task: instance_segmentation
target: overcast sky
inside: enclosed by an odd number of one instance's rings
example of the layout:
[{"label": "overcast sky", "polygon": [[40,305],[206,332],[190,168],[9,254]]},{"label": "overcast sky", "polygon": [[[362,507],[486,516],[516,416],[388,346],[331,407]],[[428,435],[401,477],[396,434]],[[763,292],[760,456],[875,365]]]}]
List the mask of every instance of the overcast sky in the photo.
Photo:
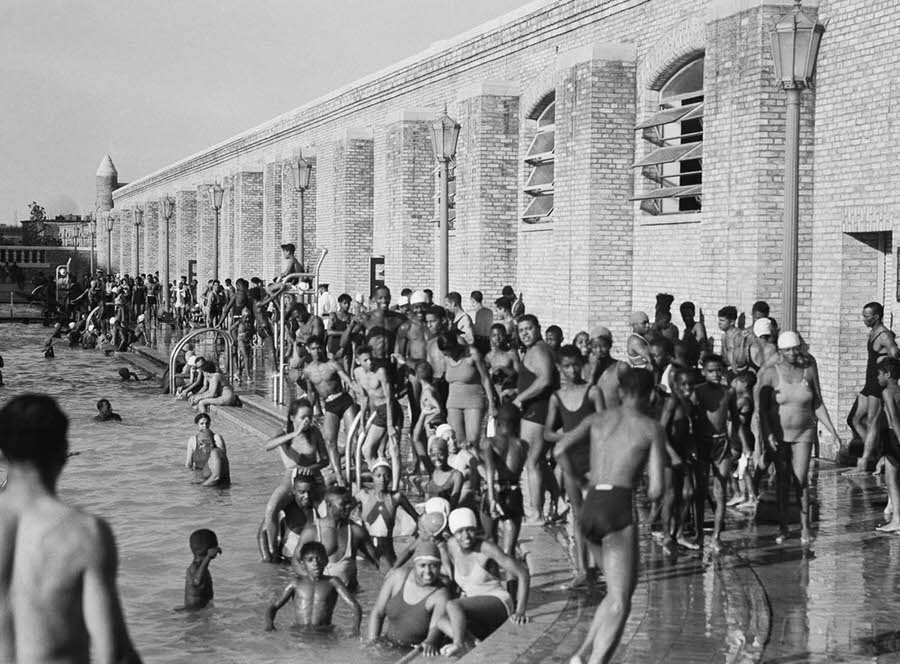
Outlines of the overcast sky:
[{"label": "overcast sky", "polygon": [[93,212],[94,176],[103,154],[110,153],[122,180],[127,182],[300,105],[309,100],[525,4],[526,0],[165,0],[134,2],[63,0],[0,0],[0,224],[27,217],[27,204],[35,199],[53,213]]}]

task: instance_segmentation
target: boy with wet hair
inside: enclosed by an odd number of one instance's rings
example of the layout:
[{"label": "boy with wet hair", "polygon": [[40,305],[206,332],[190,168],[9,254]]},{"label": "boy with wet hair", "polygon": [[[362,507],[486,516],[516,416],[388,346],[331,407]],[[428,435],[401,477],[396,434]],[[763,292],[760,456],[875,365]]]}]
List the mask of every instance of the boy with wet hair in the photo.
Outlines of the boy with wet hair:
[{"label": "boy with wet hair", "polygon": [[325,547],[319,542],[311,541],[304,544],[299,551],[299,557],[307,575],[295,577],[286,587],[281,597],[274,603],[269,606],[266,612],[266,632],[275,630],[274,620],[277,613],[289,600],[293,599],[295,603],[297,624],[314,628],[331,628],[334,609],[339,596],[354,612],[354,626],[351,636],[358,636],[362,617],[362,608],[339,578],[324,574],[328,559]]},{"label": "boy with wet hair", "polygon": [[186,572],[184,603],[184,608],[189,610],[205,608],[213,598],[213,584],[211,575],[208,568],[212,560],[222,553],[216,534],[208,529],[199,529],[190,534],[189,545],[194,557]]},{"label": "boy with wet hair", "polygon": [[120,415],[112,411],[111,404],[107,398],[99,399],[96,405],[99,414],[94,419],[95,421],[100,422],[114,421],[121,422],[122,420]]},{"label": "boy with wet hair", "polygon": [[513,556],[525,513],[523,495],[520,482],[527,457],[527,444],[519,437],[520,413],[512,404],[503,404],[498,409],[495,421],[495,435],[482,442],[482,456],[485,466],[486,490],[482,499],[480,520],[488,538],[496,544],[499,522],[508,521],[504,541],[498,544],[507,555]]},{"label": "boy with wet hair", "polygon": [[718,551],[721,545],[721,533],[724,527],[726,488],[732,465],[732,455],[730,437],[739,436],[741,449],[749,449],[749,443],[744,439],[745,431],[741,426],[735,389],[722,383],[726,367],[721,356],[712,353],[704,358],[702,371],[705,382],[697,386],[694,392],[697,405],[695,424],[695,436],[697,444],[697,461],[695,468],[694,516],[697,530],[697,544],[703,547],[703,531],[704,513],[711,469],[713,476],[713,494],[716,502],[713,538],[713,550]]}]

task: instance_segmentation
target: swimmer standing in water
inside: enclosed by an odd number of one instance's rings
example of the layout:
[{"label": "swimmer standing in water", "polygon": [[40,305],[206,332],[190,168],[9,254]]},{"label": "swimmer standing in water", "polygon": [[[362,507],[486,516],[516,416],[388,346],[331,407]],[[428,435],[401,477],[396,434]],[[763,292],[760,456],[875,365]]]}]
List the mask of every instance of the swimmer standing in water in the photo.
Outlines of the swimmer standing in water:
[{"label": "swimmer standing in water", "polygon": [[198,609],[206,607],[213,598],[213,583],[209,568],[210,562],[222,553],[216,534],[212,531],[207,529],[199,529],[192,533],[189,540],[189,545],[194,557],[186,572],[184,600],[184,610]]},{"label": "swimmer standing in water", "polygon": [[339,596],[348,605],[354,614],[354,628],[350,636],[355,637],[359,635],[363,609],[350,593],[347,587],[339,578],[325,574],[328,558],[324,545],[319,542],[312,541],[305,544],[300,548],[299,557],[307,576],[298,576],[288,584],[279,600],[268,607],[266,614],[266,631],[275,631],[274,619],[277,613],[289,600],[293,599],[295,603],[297,624],[315,628],[331,628],[334,609]]}]

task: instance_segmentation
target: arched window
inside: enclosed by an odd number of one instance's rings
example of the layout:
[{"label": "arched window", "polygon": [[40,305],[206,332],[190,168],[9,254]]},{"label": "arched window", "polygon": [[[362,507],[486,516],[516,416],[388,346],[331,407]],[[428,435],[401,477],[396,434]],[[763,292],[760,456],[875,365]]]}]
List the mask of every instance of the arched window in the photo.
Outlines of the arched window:
[{"label": "arched window", "polygon": [[530,144],[525,156],[526,170],[526,178],[524,189],[526,196],[523,220],[528,223],[534,223],[546,220],[552,215],[554,204],[555,125],[555,98],[552,94],[539,107],[530,119],[536,120],[537,132]]},{"label": "arched window", "polygon": [[699,211],[701,207],[702,183],[703,100],[704,59],[700,58],[684,66],[667,81],[660,91],[660,111],[635,127],[654,148],[650,153],[633,165],[640,168],[643,176],[652,183],[650,190],[642,193],[633,199],[641,201],[641,209],[653,215]]}]

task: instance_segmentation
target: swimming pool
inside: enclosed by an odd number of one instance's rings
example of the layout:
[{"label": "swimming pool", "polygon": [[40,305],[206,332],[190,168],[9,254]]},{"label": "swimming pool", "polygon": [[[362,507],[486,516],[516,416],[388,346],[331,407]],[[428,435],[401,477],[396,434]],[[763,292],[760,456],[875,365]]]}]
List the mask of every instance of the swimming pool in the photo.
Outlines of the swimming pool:
[{"label": "swimming pool", "polygon": [[[348,638],[350,612],[339,604],[335,617],[336,630],[330,634],[311,634],[292,629],[292,605],[280,610],[275,633],[264,632],[264,608],[280,594],[290,577],[289,568],[260,563],[254,538],[266,501],[284,471],[276,455],[264,452],[261,439],[253,438],[213,417],[213,430],[225,437],[231,466],[232,486],[221,491],[192,484],[192,473],[183,467],[187,437],[194,433],[193,412],[187,404],[159,394],[155,381],[122,384],[115,370],[126,363],[93,350],[69,349],[66,339],[55,340],[56,358],[44,359],[40,342],[50,332],[40,325],[4,324],[0,326],[0,351],[6,362],[3,374],[6,387],[0,388],[0,403],[21,392],[43,392],[56,397],[70,419],[70,450],[79,454],[70,458],[58,484],[61,498],[109,520],[115,532],[120,556],[119,586],[132,639],[146,661],[181,662],[201,656],[220,662],[267,662],[302,661],[315,657],[317,662],[393,662],[405,653],[385,648],[369,649]],[[191,559],[187,538],[194,529],[204,527],[215,529],[224,553],[211,564],[215,593],[214,607],[190,614],[173,611],[183,601],[184,572]],[[364,609],[362,631],[365,635],[369,608],[377,595],[382,577],[362,562],[358,598]],[[94,423],[97,399],[106,397],[123,419],[122,423]],[[0,479],[5,479],[5,465],[0,461]]]}]

